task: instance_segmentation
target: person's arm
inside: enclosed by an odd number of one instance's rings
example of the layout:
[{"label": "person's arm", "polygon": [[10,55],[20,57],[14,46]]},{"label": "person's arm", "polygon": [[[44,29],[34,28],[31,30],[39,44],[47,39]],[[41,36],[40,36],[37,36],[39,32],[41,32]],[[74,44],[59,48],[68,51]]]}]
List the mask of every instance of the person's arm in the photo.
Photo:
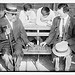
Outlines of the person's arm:
[{"label": "person's arm", "polygon": [[41,46],[46,46],[44,45],[48,44],[55,38],[57,26],[57,21],[58,20],[54,19],[53,24],[52,26],[48,37],[44,42],[40,43]]},{"label": "person's arm", "polygon": [[52,17],[51,15],[52,20],[52,24],[55,17],[55,14],[53,10],[52,12]]},{"label": "person's arm", "polygon": [[46,44],[49,44],[52,40],[56,34],[56,32],[57,24],[56,26],[57,22],[56,17],[53,21],[53,22],[49,35],[49,37],[45,40]]},{"label": "person's arm", "polygon": [[42,26],[46,26],[47,24],[48,23],[42,22],[40,18],[41,18],[41,9],[38,9],[37,12],[36,23],[38,25]]},{"label": "person's arm", "polygon": [[75,34],[75,19],[73,18],[71,18],[70,21],[69,28],[68,26],[68,31],[66,39],[69,40],[67,39],[73,38],[73,37]]},{"label": "person's arm", "polygon": [[19,19],[20,24],[19,22],[20,30],[21,37],[24,41],[26,45],[27,44],[29,43],[29,40],[28,40],[26,32],[20,20]]},{"label": "person's arm", "polygon": [[25,30],[21,22],[22,21],[18,21],[20,22],[20,29],[19,27],[20,31],[20,35],[22,36],[19,36],[23,39],[24,43],[32,47],[33,47],[34,43],[33,43],[29,41]]},{"label": "person's arm", "polygon": [[36,14],[34,10],[32,10],[30,15],[29,22],[31,23],[35,23],[36,19]]},{"label": "person's arm", "polygon": [[50,10],[49,21],[47,22],[48,26],[52,26],[53,21],[55,17],[55,15],[54,11]]}]

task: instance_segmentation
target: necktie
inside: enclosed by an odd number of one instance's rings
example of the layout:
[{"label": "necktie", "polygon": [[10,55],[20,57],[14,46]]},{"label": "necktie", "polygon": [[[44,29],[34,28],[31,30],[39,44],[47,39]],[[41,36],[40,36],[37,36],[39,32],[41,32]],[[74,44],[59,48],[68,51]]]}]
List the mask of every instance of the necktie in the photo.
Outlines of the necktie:
[{"label": "necktie", "polygon": [[63,37],[63,40],[66,40],[66,33],[68,29],[68,24],[64,25],[66,26],[63,25],[62,29],[63,27],[63,35],[62,33]]},{"label": "necktie", "polygon": [[70,22],[70,17],[68,17],[68,18],[65,25],[65,33],[67,33]]},{"label": "necktie", "polygon": [[61,20],[63,21],[62,28],[62,38],[65,34],[65,30],[64,23],[64,18]]}]

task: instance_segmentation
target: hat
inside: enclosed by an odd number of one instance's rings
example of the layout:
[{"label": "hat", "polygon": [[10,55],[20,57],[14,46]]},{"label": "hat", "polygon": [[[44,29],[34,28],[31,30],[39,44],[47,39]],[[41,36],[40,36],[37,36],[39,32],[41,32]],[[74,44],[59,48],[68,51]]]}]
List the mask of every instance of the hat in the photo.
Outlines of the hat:
[{"label": "hat", "polygon": [[56,47],[53,47],[52,52],[57,56],[61,57],[69,55],[71,52],[70,48],[68,46],[68,42],[67,41],[63,41],[58,43],[54,46]]},{"label": "hat", "polygon": [[5,4],[5,12],[10,13],[16,13],[17,15],[18,11],[16,6],[11,4],[7,4],[6,6]]}]

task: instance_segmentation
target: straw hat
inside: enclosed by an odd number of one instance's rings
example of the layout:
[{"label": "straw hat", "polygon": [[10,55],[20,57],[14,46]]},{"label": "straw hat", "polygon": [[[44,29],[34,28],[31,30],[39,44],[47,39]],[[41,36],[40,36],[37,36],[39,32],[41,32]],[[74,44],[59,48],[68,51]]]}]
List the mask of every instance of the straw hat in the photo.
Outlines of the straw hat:
[{"label": "straw hat", "polygon": [[57,56],[61,57],[69,55],[71,52],[70,48],[68,46],[68,42],[67,41],[63,41],[58,43],[57,43],[53,49],[52,50],[53,53]]},{"label": "straw hat", "polygon": [[5,12],[8,13],[13,13],[17,14],[19,12],[16,6],[11,4],[7,4],[6,6],[5,4]]}]

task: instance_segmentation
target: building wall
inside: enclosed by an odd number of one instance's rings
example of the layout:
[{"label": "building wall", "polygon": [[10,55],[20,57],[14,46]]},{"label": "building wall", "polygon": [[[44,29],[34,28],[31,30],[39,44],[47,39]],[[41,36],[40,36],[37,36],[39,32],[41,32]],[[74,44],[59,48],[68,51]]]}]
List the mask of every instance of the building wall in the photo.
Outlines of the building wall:
[{"label": "building wall", "polygon": [[[41,7],[46,6],[52,9],[53,9],[53,3],[31,3],[33,7],[33,8],[37,9]],[[13,3],[13,4],[18,6],[18,9],[23,9],[23,7],[24,3]],[[4,6],[2,5],[4,4],[0,3],[0,8]]]},{"label": "building wall", "polygon": [[[53,6],[53,3],[31,3],[33,6],[33,8],[37,9],[41,7],[46,6],[52,9],[55,8],[53,9],[57,10],[58,3],[55,3],[55,6]],[[73,16],[75,16],[75,3],[66,3],[69,5],[70,9],[70,14]],[[23,8],[24,3],[14,3],[12,4],[17,5],[18,9],[22,10]],[[0,3],[0,10],[3,10],[4,8],[3,3]]]},{"label": "building wall", "polygon": [[68,3],[70,8],[70,14],[75,17],[75,3]]}]

